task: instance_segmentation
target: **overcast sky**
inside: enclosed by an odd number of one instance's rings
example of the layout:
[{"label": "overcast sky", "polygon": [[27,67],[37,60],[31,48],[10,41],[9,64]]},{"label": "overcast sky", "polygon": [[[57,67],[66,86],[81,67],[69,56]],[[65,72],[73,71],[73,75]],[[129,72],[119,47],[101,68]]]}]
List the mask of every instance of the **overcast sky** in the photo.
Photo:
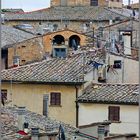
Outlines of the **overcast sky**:
[{"label": "overcast sky", "polygon": [[[25,11],[31,11],[40,9],[45,8],[50,6],[50,0],[1,0],[2,2],[2,8],[21,8]],[[123,1],[126,5],[128,2],[128,0],[123,0]],[[133,3],[139,1],[137,0],[133,0]],[[131,0],[131,4],[132,2],[132,0]]]}]

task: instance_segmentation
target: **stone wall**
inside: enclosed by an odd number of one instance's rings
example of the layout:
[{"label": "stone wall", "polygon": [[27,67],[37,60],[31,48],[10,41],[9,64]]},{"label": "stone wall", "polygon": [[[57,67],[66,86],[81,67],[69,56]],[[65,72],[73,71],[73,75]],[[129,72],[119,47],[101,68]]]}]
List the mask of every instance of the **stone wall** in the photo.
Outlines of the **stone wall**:
[{"label": "stone wall", "polygon": [[[46,35],[30,39],[26,41],[16,44],[10,48],[8,48],[8,67],[12,67],[13,65],[13,56],[19,56],[20,58],[20,65],[22,65],[33,62],[42,60],[42,59],[46,57],[46,54],[49,54],[49,57],[52,53],[52,41],[54,37],[54,36],[58,35],[62,35],[64,37],[65,41],[65,43],[70,43],[69,42],[69,38],[74,35],[78,36],[80,39],[80,46],[85,46],[86,44],[87,36],[84,35],[79,33],[68,30],[61,30],[63,31],[59,31],[52,33],[46,34]],[[67,44],[67,48],[69,51],[69,45]]]},{"label": "stone wall", "polygon": [[[91,0],[51,0],[51,6],[90,6]],[[98,0],[98,5],[102,6],[106,6],[106,1],[102,0]]]}]

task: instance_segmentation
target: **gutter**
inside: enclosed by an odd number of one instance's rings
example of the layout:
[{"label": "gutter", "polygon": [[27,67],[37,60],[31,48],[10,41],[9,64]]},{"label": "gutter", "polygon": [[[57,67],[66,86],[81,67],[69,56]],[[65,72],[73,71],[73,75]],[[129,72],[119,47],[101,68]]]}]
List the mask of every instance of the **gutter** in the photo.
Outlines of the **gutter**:
[{"label": "gutter", "polygon": [[[79,105],[77,101],[76,102],[76,125],[77,129],[79,125]],[[78,97],[78,92],[79,90],[77,86],[75,84],[76,94],[76,101]]]},{"label": "gutter", "polygon": [[[71,86],[76,85],[81,85],[86,82],[52,82],[54,81],[50,82],[46,82],[36,81],[24,81],[16,80],[12,80],[13,83],[20,84],[36,84],[49,85],[73,85]],[[5,83],[10,83],[11,80],[3,80],[0,82]]]}]

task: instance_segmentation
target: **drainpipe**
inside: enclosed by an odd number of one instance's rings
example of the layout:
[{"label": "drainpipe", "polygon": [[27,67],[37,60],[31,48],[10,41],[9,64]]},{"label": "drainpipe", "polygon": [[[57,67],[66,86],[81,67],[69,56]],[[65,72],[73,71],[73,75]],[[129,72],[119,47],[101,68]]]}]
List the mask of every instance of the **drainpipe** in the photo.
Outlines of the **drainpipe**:
[{"label": "drainpipe", "polygon": [[18,111],[17,109],[18,113],[18,126],[19,130],[23,130],[23,128],[24,130],[23,125],[25,121],[25,107],[18,107]]},{"label": "drainpipe", "polygon": [[39,128],[32,128],[31,131],[31,140],[39,140]]},{"label": "drainpipe", "polygon": [[79,105],[77,101],[78,95],[78,88],[75,84],[76,94],[76,127],[80,126],[79,125]]}]

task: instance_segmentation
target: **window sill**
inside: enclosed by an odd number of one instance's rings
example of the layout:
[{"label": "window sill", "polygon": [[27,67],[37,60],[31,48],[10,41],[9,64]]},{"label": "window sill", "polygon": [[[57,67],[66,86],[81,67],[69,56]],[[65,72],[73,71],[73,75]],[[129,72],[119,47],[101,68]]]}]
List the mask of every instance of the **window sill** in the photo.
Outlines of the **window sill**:
[{"label": "window sill", "polygon": [[112,123],[121,123],[121,121],[109,121]]},{"label": "window sill", "polygon": [[62,107],[62,105],[49,105],[49,107]]}]

